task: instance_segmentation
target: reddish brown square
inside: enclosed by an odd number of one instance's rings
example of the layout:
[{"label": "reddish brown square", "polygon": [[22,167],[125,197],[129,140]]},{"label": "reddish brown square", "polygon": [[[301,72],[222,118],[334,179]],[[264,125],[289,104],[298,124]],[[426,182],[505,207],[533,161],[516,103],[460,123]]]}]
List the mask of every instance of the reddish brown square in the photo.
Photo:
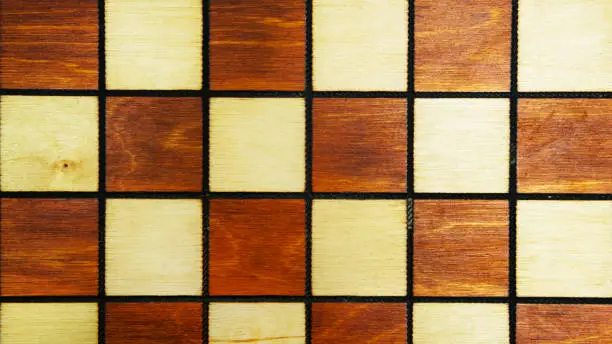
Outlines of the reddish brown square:
[{"label": "reddish brown square", "polygon": [[202,343],[202,304],[198,302],[169,302],[159,303],[139,302],[137,303],[108,303],[106,307],[106,317],[105,324],[106,344],[171,344]]},{"label": "reddish brown square", "polygon": [[72,295],[84,296],[98,294],[98,202],[94,199],[3,199],[1,207],[0,291],[3,296]]},{"label": "reddish brown square", "polygon": [[98,82],[98,0],[0,0],[0,7],[0,66],[0,88],[97,89]]},{"label": "reddish brown square", "polygon": [[487,200],[416,200],[414,211],[414,295],[419,296],[506,296],[508,288],[508,210],[507,201]]},{"label": "reddish brown square", "polygon": [[305,279],[305,205],[303,200],[212,200],[210,206],[210,294],[215,295],[303,295]]},{"label": "reddish brown square", "polygon": [[518,188],[520,192],[547,193],[612,193],[612,99],[520,99],[518,111]]},{"label": "reddish brown square", "polygon": [[291,90],[298,91],[304,89],[305,19],[305,1],[287,1],[265,0],[258,1],[246,0],[212,0],[210,6],[210,81],[212,90]]},{"label": "reddish brown square", "polygon": [[316,192],[405,192],[406,186],[407,133],[406,128],[406,99],[342,99],[320,98],[314,100],[313,111],[313,187]]},{"label": "reddish brown square", "polygon": [[357,344],[376,343],[406,343],[407,337],[406,304],[400,303],[312,303],[312,344],[353,343]]},{"label": "reddish brown square", "polygon": [[106,144],[107,188],[111,191],[201,191],[202,185],[202,104],[200,98],[186,98],[112,97],[107,100],[106,126],[107,140]]}]

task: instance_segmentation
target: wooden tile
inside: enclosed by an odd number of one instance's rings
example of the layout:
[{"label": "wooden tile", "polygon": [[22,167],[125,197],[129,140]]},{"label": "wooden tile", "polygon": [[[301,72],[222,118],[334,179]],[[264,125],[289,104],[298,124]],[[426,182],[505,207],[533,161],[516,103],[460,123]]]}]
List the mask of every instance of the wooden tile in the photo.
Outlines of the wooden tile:
[{"label": "wooden tile", "polygon": [[197,343],[202,343],[202,304],[197,302],[188,303],[184,302],[162,302],[115,303],[111,302],[106,305],[105,336],[107,344],[151,344],[164,343],[168,344]]},{"label": "wooden tile", "polygon": [[569,343],[612,343],[612,332],[610,328],[610,319],[612,319],[612,305],[562,304],[519,304],[517,312],[517,344],[524,344],[537,343],[546,344]]},{"label": "wooden tile", "polygon": [[518,128],[518,188],[520,192],[548,193],[612,193],[612,99],[520,99],[519,103]]},{"label": "wooden tile", "polygon": [[98,106],[96,97],[28,96],[2,96],[0,112],[1,175],[0,179],[2,191],[96,191],[98,187]]},{"label": "wooden tile", "polygon": [[98,344],[98,314],[97,303],[3,303],[0,309],[0,321],[2,325],[2,331],[0,331],[0,342],[15,344],[50,344],[65,343]]},{"label": "wooden tile", "polygon": [[517,292],[519,296],[584,297],[612,297],[612,244],[612,202],[608,201],[519,201],[517,211]]},{"label": "wooden tile", "polygon": [[519,0],[518,86],[520,91],[612,91],[612,39],[612,2],[605,0]]},{"label": "wooden tile", "polygon": [[0,38],[0,88],[80,89],[96,89],[98,85],[98,2],[94,0],[1,0],[0,5]]},{"label": "wooden tile", "polygon": [[407,85],[408,2],[404,0],[313,0],[313,86],[315,90],[326,91],[330,90],[365,91],[406,91]]},{"label": "wooden tile", "polygon": [[305,111],[303,99],[289,98],[212,98],[210,105],[210,186],[213,191],[256,191],[299,192],[304,190],[305,178]]},{"label": "wooden tile", "polygon": [[313,107],[313,187],[315,192],[404,192],[406,188],[407,135],[406,130],[406,99],[348,99],[315,99]]},{"label": "wooden tile", "polygon": [[305,344],[305,306],[301,303],[216,303],[212,302],[209,309],[209,342],[213,343],[227,344],[239,342],[271,342],[281,344]]},{"label": "wooden tile", "polygon": [[416,200],[414,206],[414,255],[413,262],[414,294],[419,296],[507,296],[508,285],[508,202],[492,200]]},{"label": "wooden tile", "polygon": [[402,200],[315,200],[313,204],[312,237],[312,283],[314,295],[353,295],[360,296],[377,295],[402,296],[406,294],[406,202]]},{"label": "wooden tile", "polygon": [[108,295],[200,295],[202,291],[202,217],[200,200],[126,199],[108,199],[106,210],[106,291]]},{"label": "wooden tile", "polygon": [[147,1],[133,0],[106,0],[106,67],[107,87],[111,89],[200,89],[202,84],[202,9],[200,0]]},{"label": "wooden tile", "polygon": [[413,308],[413,339],[415,344],[504,344],[509,343],[508,308],[507,304],[445,303],[414,303]]},{"label": "wooden tile", "polygon": [[407,343],[406,304],[400,303],[312,303],[312,344],[345,343],[365,344],[370,343]]},{"label": "wooden tile", "polygon": [[202,191],[202,103],[200,98],[189,98],[109,97],[107,101],[106,128],[107,139],[106,144],[107,190],[112,191]]},{"label": "wooden tile", "polygon": [[210,4],[210,77],[211,89],[218,90],[279,90],[298,91],[304,89],[305,67],[305,1],[284,1],[264,0],[260,1],[244,0],[212,0]]},{"label": "wooden tile", "polygon": [[510,81],[511,2],[506,0],[470,0],[457,2],[453,0],[416,0],[415,15],[415,86],[418,91],[509,91]]},{"label": "wooden tile", "polygon": [[508,191],[509,137],[509,104],[507,99],[424,99],[415,100],[414,174],[415,192],[449,192],[464,193],[497,192],[502,193]]},{"label": "wooden tile", "polygon": [[98,295],[98,204],[96,199],[5,199],[1,203],[0,295],[4,296],[67,295]]},{"label": "wooden tile", "polygon": [[210,282],[209,290],[211,295],[304,295],[305,280],[305,205],[303,200],[266,199],[268,200],[212,200],[210,204]]}]

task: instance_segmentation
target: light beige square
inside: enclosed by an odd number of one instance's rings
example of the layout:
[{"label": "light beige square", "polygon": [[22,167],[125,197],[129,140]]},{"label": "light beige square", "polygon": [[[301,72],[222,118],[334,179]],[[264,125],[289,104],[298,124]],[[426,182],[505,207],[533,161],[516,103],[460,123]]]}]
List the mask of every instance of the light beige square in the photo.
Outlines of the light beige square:
[{"label": "light beige square", "polygon": [[52,344],[65,343],[98,344],[98,312],[97,303],[2,303],[0,310],[0,322],[2,326],[0,333],[0,342],[8,344]]},{"label": "light beige square", "polygon": [[212,98],[210,102],[210,186],[213,191],[242,191],[299,192],[304,190],[305,182],[305,106],[304,99],[288,98]]},{"label": "light beige square", "polygon": [[415,192],[476,193],[502,193],[508,191],[509,147],[509,103],[507,99],[415,99],[414,172]]},{"label": "light beige square", "polygon": [[200,89],[202,77],[202,12],[200,0],[174,0],[170,1],[158,0],[106,0],[106,66],[107,88],[112,89]]},{"label": "light beige square", "polygon": [[612,91],[612,1],[608,0],[519,0],[518,77],[519,91]]},{"label": "light beige square", "polygon": [[3,191],[96,191],[98,187],[98,102],[96,97],[30,96],[2,96],[0,109],[1,175],[0,184]]},{"label": "light beige square", "polygon": [[407,87],[408,5],[407,0],[313,0],[313,86],[315,90],[326,91],[336,90],[359,91],[405,91]]},{"label": "light beige square", "polygon": [[414,303],[413,308],[413,334],[414,344],[505,344],[509,342],[508,308],[506,304],[447,303],[446,303]]},{"label": "light beige square", "polygon": [[401,296],[406,295],[406,243],[407,239],[406,218],[406,202],[402,200],[315,200],[313,204],[312,253],[312,282],[314,295]]},{"label": "light beige square", "polygon": [[517,292],[519,296],[578,297],[612,297],[612,201],[519,201],[517,211]]},{"label": "light beige square", "polygon": [[106,211],[106,291],[108,295],[200,295],[202,291],[202,218],[201,200],[123,199],[108,199]]},{"label": "light beige square", "polygon": [[301,303],[211,303],[209,310],[209,336],[211,343],[229,344],[239,342],[268,342],[276,344],[305,344],[305,306]]}]

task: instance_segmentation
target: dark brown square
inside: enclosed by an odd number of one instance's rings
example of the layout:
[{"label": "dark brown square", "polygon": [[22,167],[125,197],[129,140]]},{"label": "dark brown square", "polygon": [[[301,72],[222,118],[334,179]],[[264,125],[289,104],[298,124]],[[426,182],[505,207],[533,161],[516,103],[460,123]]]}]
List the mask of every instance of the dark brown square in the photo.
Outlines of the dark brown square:
[{"label": "dark brown square", "polygon": [[508,284],[508,208],[507,201],[487,200],[416,200],[414,210],[414,296],[507,296]]},{"label": "dark brown square", "polygon": [[520,192],[547,193],[612,193],[612,99],[520,99],[518,105],[518,188]]},{"label": "dark brown square", "polygon": [[107,140],[106,144],[107,188],[111,191],[202,191],[202,104],[200,98],[186,98],[112,97],[107,100],[106,129]]},{"label": "dark brown square", "polygon": [[254,1],[250,0],[212,0],[210,6],[210,82],[212,90],[291,90],[298,91],[304,89],[305,61],[305,2],[300,0],[279,1],[273,0]]},{"label": "dark brown square", "polygon": [[313,189],[318,192],[406,192],[406,183],[407,135],[406,120],[406,99],[342,99],[320,98],[313,102]]},{"label": "dark brown square", "polygon": [[508,91],[510,83],[511,1],[505,0],[416,0],[415,17],[415,86],[418,91]]},{"label": "dark brown square", "polygon": [[407,335],[406,304],[400,303],[312,303],[312,344],[319,344],[352,343],[356,344],[377,343],[406,343]]},{"label": "dark brown square", "polygon": [[210,294],[215,295],[303,295],[305,284],[305,205],[303,200],[212,200],[210,206]]},{"label": "dark brown square", "polygon": [[202,342],[202,304],[198,302],[166,302],[162,303],[148,302],[140,302],[136,303],[108,303],[106,307],[106,317],[105,324],[106,344],[185,344],[190,343],[198,344]]},{"label": "dark brown square", "polygon": [[0,7],[0,66],[0,87],[5,88],[82,89],[96,89],[98,85],[98,1],[92,0],[0,0]]},{"label": "dark brown square", "polygon": [[96,295],[98,290],[98,201],[94,199],[3,199],[1,204],[0,291],[3,296],[34,296],[47,295],[58,296],[73,295],[77,296]]}]

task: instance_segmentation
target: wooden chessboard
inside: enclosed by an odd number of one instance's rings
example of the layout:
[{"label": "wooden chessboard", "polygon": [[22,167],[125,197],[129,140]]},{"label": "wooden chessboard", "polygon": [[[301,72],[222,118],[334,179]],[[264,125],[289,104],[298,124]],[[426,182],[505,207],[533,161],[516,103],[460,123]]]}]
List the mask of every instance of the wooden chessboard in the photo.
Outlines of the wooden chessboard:
[{"label": "wooden chessboard", "polygon": [[1,344],[338,343],[493,344],[612,343],[612,0],[0,0],[0,340]]}]

